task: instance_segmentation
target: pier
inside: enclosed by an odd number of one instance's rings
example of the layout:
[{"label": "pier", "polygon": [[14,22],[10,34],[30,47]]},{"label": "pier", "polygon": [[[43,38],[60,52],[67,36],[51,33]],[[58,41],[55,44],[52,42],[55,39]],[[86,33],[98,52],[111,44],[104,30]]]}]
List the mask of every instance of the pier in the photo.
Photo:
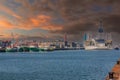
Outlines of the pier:
[{"label": "pier", "polygon": [[120,80],[120,58],[116,63],[114,67],[112,68],[111,72],[108,73],[108,75],[105,80]]}]

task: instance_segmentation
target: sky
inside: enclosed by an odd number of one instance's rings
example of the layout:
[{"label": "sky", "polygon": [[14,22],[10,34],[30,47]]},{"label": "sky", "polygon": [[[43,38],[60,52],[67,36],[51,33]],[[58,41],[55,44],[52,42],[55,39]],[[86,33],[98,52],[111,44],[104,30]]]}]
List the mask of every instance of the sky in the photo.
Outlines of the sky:
[{"label": "sky", "polygon": [[24,38],[22,37],[31,38],[46,38],[51,39],[49,38],[55,39],[62,38],[62,36],[66,33],[73,38],[79,37],[80,33],[86,31],[97,31],[97,30],[99,26],[99,21],[102,19],[105,31],[108,32],[113,32],[117,34],[119,34],[120,32],[120,0],[0,0],[0,38],[11,38],[11,34],[14,34],[14,37],[19,38]]}]

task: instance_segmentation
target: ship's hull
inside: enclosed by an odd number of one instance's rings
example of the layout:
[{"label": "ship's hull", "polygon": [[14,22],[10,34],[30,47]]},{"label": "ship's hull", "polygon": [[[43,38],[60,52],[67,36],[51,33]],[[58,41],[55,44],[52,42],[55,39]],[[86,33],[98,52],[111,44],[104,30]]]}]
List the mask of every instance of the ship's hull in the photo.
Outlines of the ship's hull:
[{"label": "ship's hull", "polygon": [[113,49],[118,50],[119,50],[119,47],[117,47]]},{"label": "ship's hull", "polygon": [[6,48],[0,48],[0,52],[6,52]]},{"label": "ship's hull", "polygon": [[16,49],[14,48],[13,48],[6,49],[6,52],[18,52],[18,51],[17,47]]},{"label": "ship's hull", "polygon": [[54,49],[52,48],[40,48],[40,51],[54,51]]},{"label": "ship's hull", "polygon": [[101,47],[91,46],[85,46],[85,50],[111,50],[112,48],[105,47]]},{"label": "ship's hull", "polygon": [[29,52],[30,50],[30,48],[28,47],[20,47],[19,52]]},{"label": "ship's hull", "polygon": [[34,52],[39,52],[40,51],[39,48],[34,47],[29,49],[31,50],[29,51]]}]

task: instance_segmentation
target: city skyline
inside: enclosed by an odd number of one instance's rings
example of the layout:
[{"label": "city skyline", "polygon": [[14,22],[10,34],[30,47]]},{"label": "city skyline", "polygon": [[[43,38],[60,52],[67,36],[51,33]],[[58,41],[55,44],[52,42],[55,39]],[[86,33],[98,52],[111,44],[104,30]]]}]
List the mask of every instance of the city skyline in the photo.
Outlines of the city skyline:
[{"label": "city skyline", "polygon": [[11,33],[15,33],[13,34],[18,38],[28,37],[35,38],[60,38],[66,33],[72,37],[75,36],[75,37],[80,35],[80,32],[85,31],[96,31],[98,28],[99,24],[99,20],[102,19],[103,21],[104,28],[106,32],[116,32],[118,35],[120,32],[120,8],[120,4],[119,6],[120,1],[118,0],[74,0],[0,0],[0,25],[1,29],[0,30],[1,32],[0,37],[3,38],[11,38]]}]

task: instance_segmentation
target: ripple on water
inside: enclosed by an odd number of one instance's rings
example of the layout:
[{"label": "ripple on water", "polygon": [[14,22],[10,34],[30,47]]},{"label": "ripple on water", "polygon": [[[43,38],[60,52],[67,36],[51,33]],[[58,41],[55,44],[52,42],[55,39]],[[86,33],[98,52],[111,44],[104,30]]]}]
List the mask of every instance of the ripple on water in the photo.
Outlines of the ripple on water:
[{"label": "ripple on water", "polygon": [[10,54],[9,53],[5,54],[0,54],[0,80],[104,80],[105,77],[112,67],[120,57],[120,52],[118,51],[83,51],[78,50],[74,51],[60,51],[50,52],[46,52],[42,54],[35,53],[31,54],[27,53],[28,54],[22,53],[23,54],[18,53]]}]

